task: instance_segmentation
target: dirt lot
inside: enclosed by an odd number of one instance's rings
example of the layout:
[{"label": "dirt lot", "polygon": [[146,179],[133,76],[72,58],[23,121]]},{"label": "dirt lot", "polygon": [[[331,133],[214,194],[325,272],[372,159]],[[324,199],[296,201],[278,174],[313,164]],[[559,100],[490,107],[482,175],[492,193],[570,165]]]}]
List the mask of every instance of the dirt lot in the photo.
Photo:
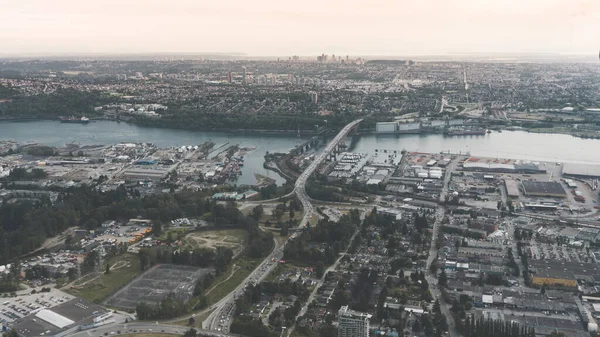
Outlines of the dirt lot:
[{"label": "dirt lot", "polygon": [[242,249],[248,233],[242,229],[227,229],[225,230],[216,230],[193,232],[189,234],[185,237],[185,243],[192,248],[209,248],[216,249],[217,246],[232,248],[235,254]]}]

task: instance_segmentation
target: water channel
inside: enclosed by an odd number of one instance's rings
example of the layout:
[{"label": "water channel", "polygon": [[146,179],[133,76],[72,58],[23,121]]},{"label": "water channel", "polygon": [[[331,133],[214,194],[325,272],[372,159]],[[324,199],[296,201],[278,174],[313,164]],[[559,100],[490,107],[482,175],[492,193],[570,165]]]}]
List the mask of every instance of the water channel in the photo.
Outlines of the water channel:
[{"label": "water channel", "polygon": [[[269,135],[254,133],[234,133],[195,131],[161,128],[143,127],[131,124],[106,121],[95,121],[86,125],[62,123],[55,121],[31,121],[29,122],[0,122],[0,140],[12,140],[21,143],[31,142],[54,146],[63,146],[68,143],[76,143],[80,145],[109,144],[120,142],[150,142],[162,147],[200,144],[207,141],[212,141],[218,146],[226,143],[257,148],[247,155],[242,176],[238,179],[237,184],[255,184],[254,172],[274,178],[279,184],[285,181],[275,173],[263,168],[263,157],[266,152],[286,152],[298,144],[295,135]],[[406,149],[410,151],[429,152],[449,151],[455,153],[469,152],[474,156],[480,156],[519,159],[534,161],[544,161],[600,164],[600,140],[578,138],[560,134],[538,134],[521,131],[505,131],[478,136],[465,136],[445,137],[439,134],[417,135],[361,135],[353,140],[353,152],[373,153],[375,149],[399,150]]]}]

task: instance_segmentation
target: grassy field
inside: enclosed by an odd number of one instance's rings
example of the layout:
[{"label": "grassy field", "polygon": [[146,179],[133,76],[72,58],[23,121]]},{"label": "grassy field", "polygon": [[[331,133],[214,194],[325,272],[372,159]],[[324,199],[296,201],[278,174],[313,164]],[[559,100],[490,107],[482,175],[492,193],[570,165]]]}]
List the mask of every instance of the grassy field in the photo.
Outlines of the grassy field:
[{"label": "grassy field", "polygon": [[[212,310],[208,310],[204,312],[195,315],[196,324],[193,327],[197,328],[201,328],[202,326],[202,322],[206,319],[207,319],[210,314],[214,311],[214,309]],[[168,324],[183,326],[187,326],[192,327],[188,325],[189,321],[189,319],[186,319],[182,320],[170,323]]]},{"label": "grassy field", "polygon": [[99,277],[99,279],[87,281],[86,284],[71,286],[64,290],[69,293],[83,298],[90,301],[98,303],[105,299],[128,283],[141,273],[141,267],[138,255],[131,254],[127,253],[110,259],[108,262],[112,267],[109,274],[102,273]]},{"label": "grassy field", "polygon": [[192,230],[192,228],[179,227],[177,228],[172,228],[162,232],[160,236],[156,239],[163,241],[167,240],[170,232],[172,237],[176,241],[180,232],[182,236],[185,236],[185,233]]}]

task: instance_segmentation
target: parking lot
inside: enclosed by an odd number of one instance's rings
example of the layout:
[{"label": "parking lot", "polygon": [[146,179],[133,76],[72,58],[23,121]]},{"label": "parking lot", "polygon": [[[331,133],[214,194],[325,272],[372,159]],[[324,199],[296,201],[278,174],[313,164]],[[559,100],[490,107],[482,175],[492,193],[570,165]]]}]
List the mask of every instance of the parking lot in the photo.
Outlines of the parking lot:
[{"label": "parking lot", "polygon": [[15,297],[0,299],[0,322],[4,324],[9,324],[30,314],[32,311],[43,308],[51,308],[70,300],[75,297],[56,289],[51,289],[50,292],[22,295]]},{"label": "parking lot", "polygon": [[588,259],[591,259],[586,250],[577,249],[563,245],[559,246],[558,244],[542,243],[532,241],[530,246],[533,259],[540,260],[554,260],[568,262],[588,262]]}]

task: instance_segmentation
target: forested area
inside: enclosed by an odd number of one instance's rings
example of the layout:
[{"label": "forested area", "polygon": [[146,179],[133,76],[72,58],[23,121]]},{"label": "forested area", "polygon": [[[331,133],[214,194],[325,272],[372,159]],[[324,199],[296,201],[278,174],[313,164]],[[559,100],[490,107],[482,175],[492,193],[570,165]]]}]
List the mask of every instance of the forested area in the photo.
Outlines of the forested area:
[{"label": "forested area", "polygon": [[11,293],[19,290],[18,269],[14,264],[7,274],[0,274],[0,293]]},{"label": "forested area", "polygon": [[14,90],[13,88],[8,86],[3,86],[1,83],[0,85],[0,99],[10,99],[18,95],[18,91]]},{"label": "forested area", "polygon": [[5,92],[5,95],[14,100],[12,102],[0,105],[0,114],[8,117],[29,118],[35,117],[50,118],[60,116],[90,116],[95,114],[94,107],[109,103],[111,99],[99,92],[85,92],[72,89],[59,89],[55,92],[51,94],[24,96],[17,95],[14,91],[0,86],[0,98],[4,98],[2,93]]},{"label": "forested area", "polygon": [[349,243],[350,238],[360,222],[359,211],[353,210],[350,214],[342,216],[339,221],[335,223],[325,219],[320,220],[318,225],[310,228],[291,241],[285,246],[284,253],[284,259],[289,260],[296,260],[302,263],[316,264],[319,260],[326,264],[330,264],[334,263],[338,255]]},{"label": "forested area", "polygon": [[352,121],[354,117],[350,115],[330,115],[325,118],[319,115],[314,113],[314,107],[304,113],[300,111],[282,111],[262,113],[227,113],[208,111],[201,111],[197,109],[173,107],[169,109],[167,113],[161,115],[160,119],[136,116],[133,121],[137,124],[160,127],[168,127],[185,129],[208,130],[237,130],[241,129],[258,130],[297,130],[297,129],[314,131],[319,126],[325,126],[324,120],[327,119],[327,126],[336,128],[341,127]]},{"label": "forested area", "polygon": [[208,219],[218,225],[233,224],[249,230],[251,242],[256,243],[249,246],[248,255],[252,257],[262,256],[271,246],[272,239],[268,237],[259,230],[254,219],[244,216],[233,206],[224,206],[216,203],[207,198],[211,191],[197,192],[188,191],[172,194],[156,194],[143,197],[136,196],[121,186],[114,191],[102,192],[86,186],[67,190],[60,193],[54,206],[48,199],[36,204],[29,203],[5,204],[0,207],[0,264],[5,264],[40,247],[47,238],[53,237],[70,227],[81,226],[87,229],[96,229],[103,221],[116,219],[125,221],[139,216],[158,222],[165,222],[186,216],[193,217],[209,214]]},{"label": "forested area", "polygon": [[306,191],[308,196],[314,199],[319,200],[337,202],[341,202],[345,201],[345,195],[345,190],[337,187],[327,186],[309,182],[306,187]]},{"label": "forested area", "polygon": [[157,246],[159,247],[145,248],[140,249],[140,260],[150,264],[163,263],[194,266],[204,268],[213,266],[217,276],[227,268],[228,264],[232,261],[233,255],[233,249],[224,247],[217,247],[216,249],[206,248],[198,248],[191,250],[180,250],[179,248],[167,246]]}]

